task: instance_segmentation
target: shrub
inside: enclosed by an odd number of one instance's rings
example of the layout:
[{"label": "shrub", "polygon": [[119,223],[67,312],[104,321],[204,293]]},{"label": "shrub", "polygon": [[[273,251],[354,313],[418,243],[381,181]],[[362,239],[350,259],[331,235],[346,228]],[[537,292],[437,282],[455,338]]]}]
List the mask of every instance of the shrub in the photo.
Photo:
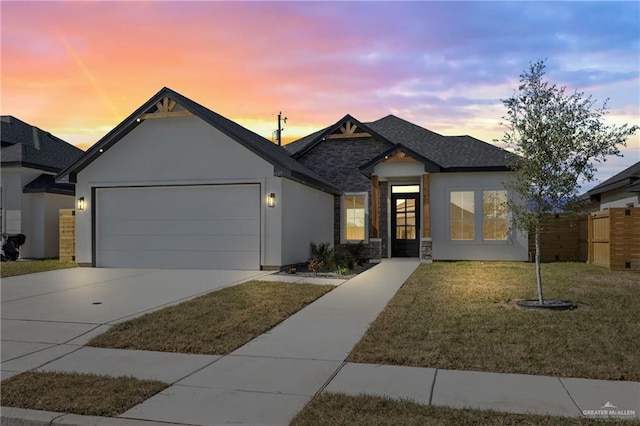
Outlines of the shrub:
[{"label": "shrub", "polygon": [[347,244],[343,246],[347,252],[345,257],[347,262],[347,266],[351,269],[355,266],[356,262],[360,265],[364,264],[365,259],[363,258],[363,254],[366,248],[363,241],[361,241],[357,244]]},{"label": "shrub", "polygon": [[323,266],[328,266],[334,264],[334,250],[329,242],[324,242],[316,245],[315,243],[311,242],[310,245],[311,247],[312,259],[323,263]]},{"label": "shrub", "polygon": [[308,268],[313,271],[316,276],[317,276],[318,271],[320,271],[325,264],[323,261],[313,259],[308,262]]}]

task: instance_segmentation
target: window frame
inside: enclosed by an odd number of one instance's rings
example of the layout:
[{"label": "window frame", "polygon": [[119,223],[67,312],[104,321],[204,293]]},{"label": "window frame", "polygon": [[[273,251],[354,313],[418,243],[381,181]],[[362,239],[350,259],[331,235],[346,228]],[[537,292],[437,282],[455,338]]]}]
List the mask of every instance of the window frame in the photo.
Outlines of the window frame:
[{"label": "window frame", "polygon": [[[368,192],[344,192],[340,198],[340,221],[341,225],[340,230],[340,240],[342,244],[357,244],[361,242],[368,243],[369,239],[369,225],[368,221],[369,215],[369,196]],[[346,218],[345,197],[360,196],[364,198],[364,238],[355,240],[346,238],[346,230],[347,232],[346,224],[347,216]]]}]

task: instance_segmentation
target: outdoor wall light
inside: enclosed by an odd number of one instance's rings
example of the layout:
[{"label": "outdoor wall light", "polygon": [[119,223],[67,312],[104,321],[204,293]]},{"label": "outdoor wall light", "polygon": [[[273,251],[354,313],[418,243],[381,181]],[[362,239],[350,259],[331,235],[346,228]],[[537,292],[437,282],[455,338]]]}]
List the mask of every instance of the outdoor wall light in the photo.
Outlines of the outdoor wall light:
[{"label": "outdoor wall light", "polygon": [[79,199],[78,197],[77,206],[78,210],[85,210],[85,199],[84,197],[80,197]]},{"label": "outdoor wall light", "polygon": [[267,197],[267,203],[268,207],[275,207],[276,203],[276,197],[275,193],[270,193]]}]

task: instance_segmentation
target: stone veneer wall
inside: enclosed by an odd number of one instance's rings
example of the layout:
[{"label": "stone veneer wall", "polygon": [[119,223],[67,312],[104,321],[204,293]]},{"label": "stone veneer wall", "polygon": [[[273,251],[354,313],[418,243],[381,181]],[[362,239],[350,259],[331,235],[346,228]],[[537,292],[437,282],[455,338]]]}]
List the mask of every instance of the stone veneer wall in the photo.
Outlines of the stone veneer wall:
[{"label": "stone veneer wall", "polygon": [[[371,186],[371,180],[359,171],[358,167],[378,155],[387,150],[389,146],[372,138],[355,138],[353,139],[329,139],[321,142],[309,152],[299,159],[300,162],[326,179],[345,192],[368,192],[369,213],[372,207]],[[382,255],[386,258],[387,250],[387,229],[386,199],[388,195],[388,183],[380,183],[380,235],[382,239]],[[334,201],[334,246],[337,251],[341,251],[341,221],[340,196],[335,196]],[[373,236],[373,230],[369,219],[369,237]],[[364,256],[369,255],[368,246]]]}]

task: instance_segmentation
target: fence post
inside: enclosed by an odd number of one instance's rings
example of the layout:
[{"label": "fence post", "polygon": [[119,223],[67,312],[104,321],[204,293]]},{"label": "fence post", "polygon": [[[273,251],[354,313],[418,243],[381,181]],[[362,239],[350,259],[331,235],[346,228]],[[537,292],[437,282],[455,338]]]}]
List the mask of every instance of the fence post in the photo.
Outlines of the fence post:
[{"label": "fence post", "polygon": [[587,262],[590,264],[594,263],[593,262],[593,220],[592,213],[589,213],[588,220],[588,235],[587,239],[588,249],[588,258]]}]

